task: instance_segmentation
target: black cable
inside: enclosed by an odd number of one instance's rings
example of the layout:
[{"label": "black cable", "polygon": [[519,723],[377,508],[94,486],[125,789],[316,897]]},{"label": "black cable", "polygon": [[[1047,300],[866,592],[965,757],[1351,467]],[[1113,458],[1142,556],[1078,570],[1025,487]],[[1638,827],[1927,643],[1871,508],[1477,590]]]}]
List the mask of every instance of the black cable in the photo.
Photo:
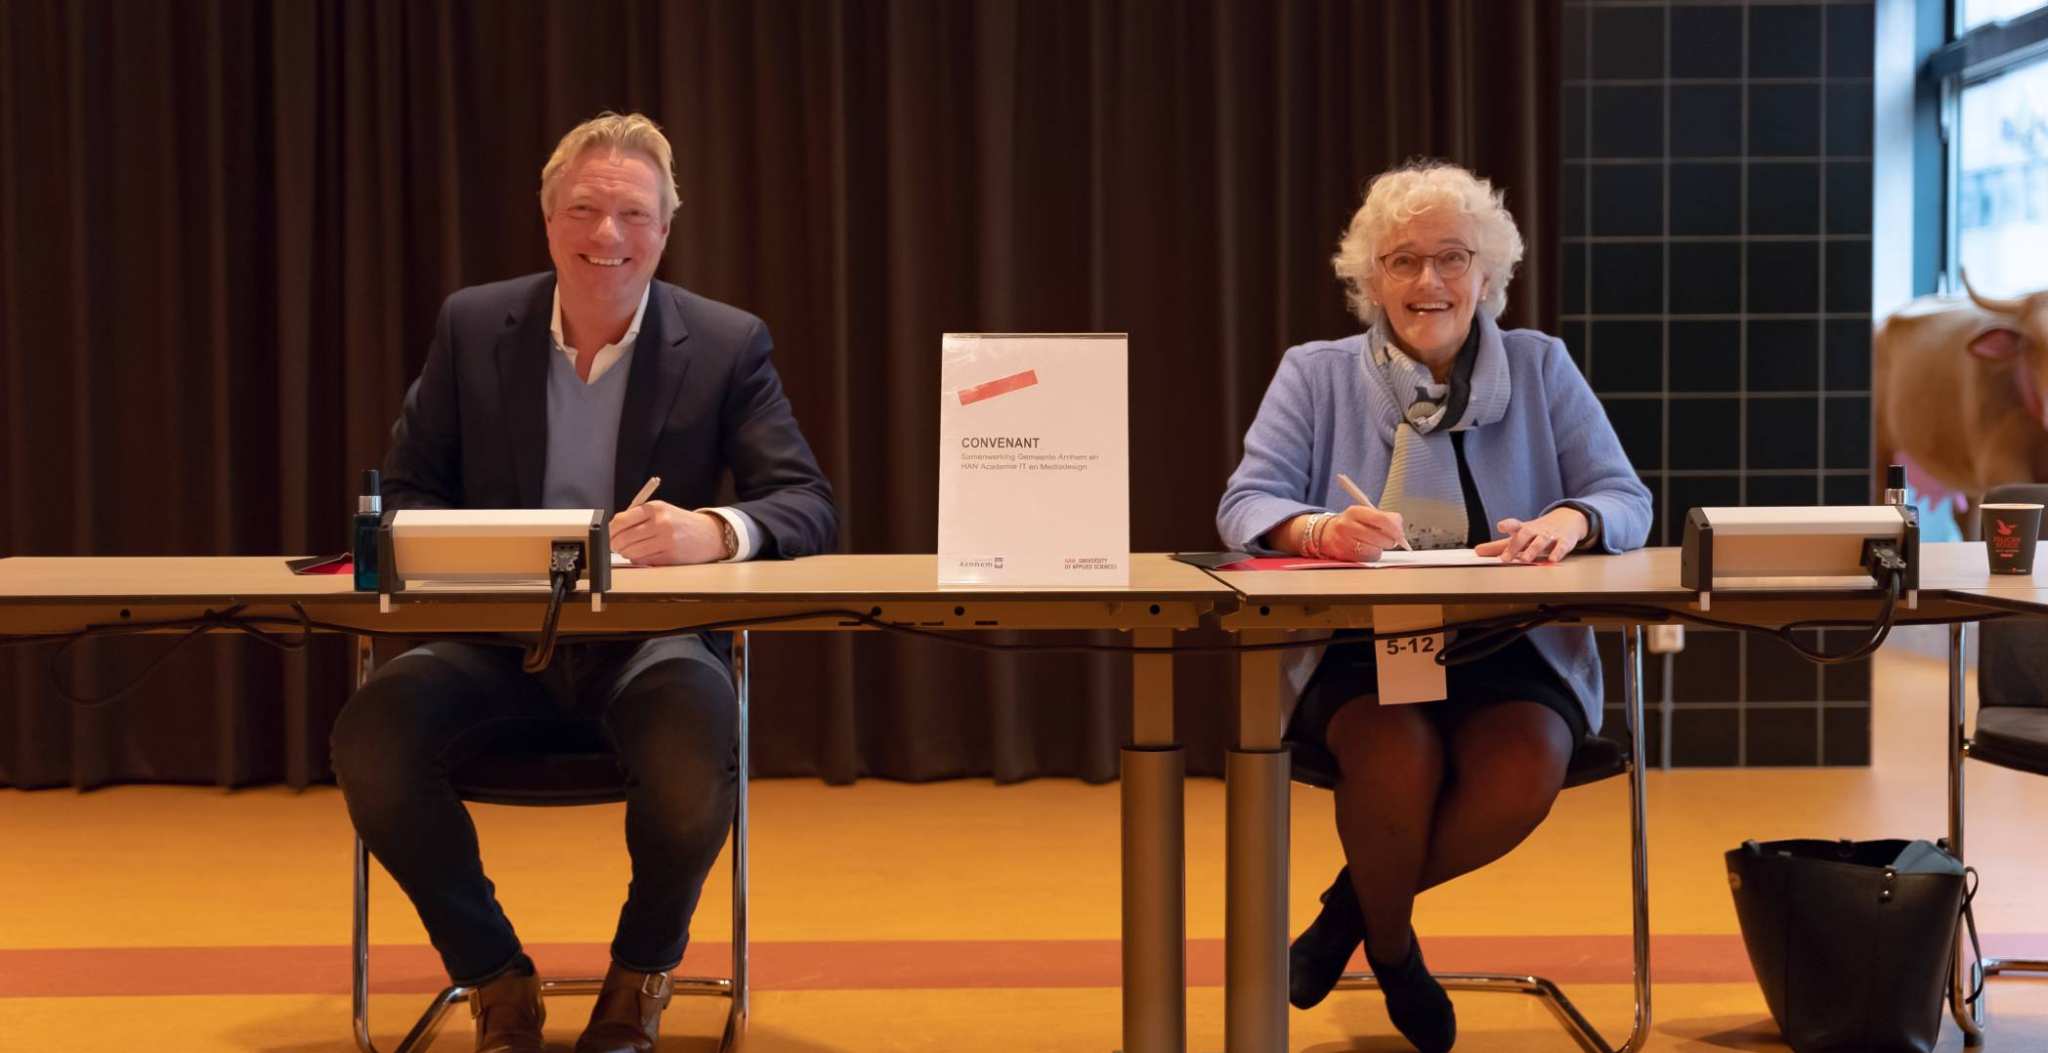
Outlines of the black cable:
[{"label": "black cable", "polygon": [[153,624],[101,626],[97,631],[83,631],[62,636],[60,645],[51,651],[46,662],[46,673],[53,687],[60,697],[73,705],[89,709],[106,706],[129,694],[175,653],[196,638],[211,631],[232,629],[281,651],[295,652],[304,650],[313,631],[302,607],[293,604],[299,616],[300,634],[296,640],[280,640],[272,633],[257,628],[237,614],[246,605],[238,605],[219,613],[207,611],[197,618],[178,620],[192,625],[124,685],[109,693],[95,696],[80,695],[71,690],[59,671],[77,643],[88,637],[116,637],[159,631]]},{"label": "black cable", "polygon": [[543,671],[551,664],[558,637],[560,614],[566,598],[575,583],[573,578],[565,579],[558,574],[550,589],[550,595],[539,639],[525,650],[522,667],[526,673],[537,673]]},{"label": "black cable", "polygon": [[584,550],[582,544],[560,541],[552,543],[549,563],[550,597],[544,617],[539,641],[525,651],[522,667],[529,674],[542,672],[551,663],[557,643],[561,610],[567,598],[573,591],[584,560]]},{"label": "black cable", "polygon": [[[1876,619],[1869,621],[1852,621],[1813,619],[1790,623],[1774,628],[1720,619],[1688,611],[1641,605],[1577,605],[1556,610],[1573,612],[1578,618],[1587,615],[1614,617],[1649,623],[1676,621],[1707,627],[1775,637],[1810,662],[1821,665],[1841,664],[1868,656],[1879,648],[1896,624],[1925,625],[2000,620],[2008,616],[2003,614],[1949,618],[1898,620],[1895,609],[1901,587],[1901,576],[1895,572],[1887,574],[1882,606]],[[1797,640],[1796,632],[1813,629],[1843,628],[1868,625],[1871,635],[1863,642],[1843,653],[1835,654],[1808,648]]]},{"label": "black cable", "polygon": [[[1007,643],[982,640],[957,630],[928,628],[887,621],[866,612],[839,608],[821,608],[773,615],[744,617],[614,633],[577,634],[577,642],[632,642],[686,633],[740,630],[828,618],[888,632],[976,650],[1000,653],[1083,653],[1145,655],[1253,653],[1311,648],[1328,644],[1327,637],[1254,644],[1181,644],[1160,646],[1080,643]],[[1577,623],[1591,616],[1657,625],[1677,621],[1713,628],[1777,636],[1794,629],[1841,628],[1870,625],[1865,621],[1814,619],[1771,628],[1649,605],[1572,605],[1540,605],[1530,613],[1474,619],[1400,631],[1363,632],[1357,639],[1397,639],[1446,633],[1522,632],[1553,623]],[[375,638],[408,639],[419,637],[419,630],[382,630],[305,618],[289,619],[259,615],[91,626],[68,633],[0,637],[0,647],[68,641],[76,637],[174,631],[202,624],[208,628],[233,628],[252,636],[269,636],[262,626],[289,626],[298,629]],[[528,644],[501,635],[434,633],[436,639],[525,648]],[[2009,614],[1988,612],[1961,617],[1896,620],[1901,625],[1936,625],[2003,620]],[[1457,656],[1450,664],[1461,664],[1484,655]]]},{"label": "black cable", "polygon": [[[1792,635],[1795,630],[1873,625],[1865,621],[1814,619],[1771,628],[1656,606],[1632,604],[1539,605],[1530,611],[1398,631],[1366,631],[1356,639],[1369,641],[1457,633],[1459,638],[1439,653],[1437,660],[1444,665],[1462,664],[1488,656],[1534,628],[1604,617],[1646,624],[1681,622],[1712,628],[1774,636],[1817,664],[1836,664],[1861,658],[1879,647],[1894,624],[1925,625],[2001,620],[2011,615],[1994,613],[1964,617],[1897,620],[1894,608],[1899,582],[1893,577],[1871,638],[1844,654],[1832,655],[1806,648]],[[1137,645],[989,641],[970,634],[890,622],[868,612],[842,608],[822,608],[781,614],[735,618],[619,633],[577,635],[578,643],[630,642],[686,633],[732,631],[829,618],[899,635],[990,653],[1159,655],[1190,654],[1239,654],[1295,650],[1326,646],[1328,637],[1262,643]],[[239,614],[242,605],[192,618],[93,625],[68,633],[0,636],[0,647],[59,643],[54,661],[82,638],[185,630],[183,635],[145,668],[140,676],[111,695],[81,699],[59,686],[60,694],[79,705],[102,705],[126,694],[173,652],[207,630],[234,630],[280,650],[301,651],[314,631],[402,640],[417,637],[417,631],[378,630],[312,619],[294,602],[294,618]],[[512,638],[485,634],[434,634],[440,639],[526,649],[530,645]],[[550,618],[542,633],[550,660],[561,601],[551,588]],[[296,629],[296,639],[279,639],[275,627]]]},{"label": "black cable", "polygon": [[[1474,662],[1493,655],[1525,636],[1531,630],[1558,619],[1552,611],[1539,608],[1529,613],[1504,617],[1499,625],[1482,627],[1473,631],[1460,631],[1437,653],[1436,662],[1446,667]],[[1394,634],[1375,634],[1387,636]]]}]

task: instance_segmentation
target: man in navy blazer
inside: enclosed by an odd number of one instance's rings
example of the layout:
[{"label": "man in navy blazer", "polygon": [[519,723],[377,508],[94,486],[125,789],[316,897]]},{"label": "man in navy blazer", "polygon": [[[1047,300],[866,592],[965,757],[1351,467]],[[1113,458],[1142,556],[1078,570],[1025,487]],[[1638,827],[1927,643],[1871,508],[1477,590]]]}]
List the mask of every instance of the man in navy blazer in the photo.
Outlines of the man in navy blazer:
[{"label": "man in navy blazer", "polygon": [[[461,290],[445,301],[423,371],[408,392],[384,471],[387,508],[612,508],[612,550],[647,565],[810,555],[834,547],[838,522],[830,489],[798,427],[770,360],[771,340],[760,318],[653,279],[677,204],[670,145],[650,119],[604,113],[566,135],[542,171],[541,201],[554,271]],[[453,982],[477,989],[471,1001],[480,1053],[540,1053],[544,1012],[534,968],[483,873],[474,826],[449,782],[454,767],[486,750],[602,737],[629,774],[625,832],[633,875],[611,950],[612,964],[576,1053],[646,1053],[654,1048],[700,891],[733,817],[738,710],[723,641],[691,634],[638,642],[562,646],[542,673],[525,673],[520,649],[438,640],[386,662],[347,703],[333,731],[334,765],[353,821],[369,848],[412,900]],[[649,477],[661,479],[652,501],[626,508]],[[728,472],[735,500],[716,505]]]}]

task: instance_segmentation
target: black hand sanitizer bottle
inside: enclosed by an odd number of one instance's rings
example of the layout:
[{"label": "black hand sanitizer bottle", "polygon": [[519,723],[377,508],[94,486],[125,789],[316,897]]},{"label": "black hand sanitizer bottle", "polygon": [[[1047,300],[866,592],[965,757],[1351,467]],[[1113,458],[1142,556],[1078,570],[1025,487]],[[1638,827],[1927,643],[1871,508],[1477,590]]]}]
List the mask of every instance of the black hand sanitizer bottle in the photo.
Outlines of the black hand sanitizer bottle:
[{"label": "black hand sanitizer bottle", "polygon": [[381,521],[381,483],[379,470],[369,469],[362,472],[362,484],[357,513],[353,518],[352,547],[354,586],[357,591],[376,592],[379,588],[378,563],[378,532]]}]

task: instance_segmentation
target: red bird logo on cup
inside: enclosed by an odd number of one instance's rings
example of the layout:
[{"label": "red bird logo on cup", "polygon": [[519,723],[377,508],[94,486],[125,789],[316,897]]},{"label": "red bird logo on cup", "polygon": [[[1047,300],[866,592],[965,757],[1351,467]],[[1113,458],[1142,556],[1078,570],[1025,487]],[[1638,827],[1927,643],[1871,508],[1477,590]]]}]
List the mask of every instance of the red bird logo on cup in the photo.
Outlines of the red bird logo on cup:
[{"label": "red bird logo on cup", "polygon": [[1997,533],[2002,536],[2009,536],[2013,534],[2016,528],[2016,524],[2006,521],[1995,521],[1994,524]]}]

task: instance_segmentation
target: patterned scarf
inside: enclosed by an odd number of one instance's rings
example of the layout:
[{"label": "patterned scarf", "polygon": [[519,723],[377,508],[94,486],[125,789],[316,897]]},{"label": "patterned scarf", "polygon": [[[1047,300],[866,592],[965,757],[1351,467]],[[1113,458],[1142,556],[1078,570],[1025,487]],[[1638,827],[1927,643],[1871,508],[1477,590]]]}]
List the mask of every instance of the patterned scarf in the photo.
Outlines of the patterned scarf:
[{"label": "patterned scarf", "polygon": [[1392,459],[1379,507],[1402,515],[1410,543],[1417,549],[1463,548],[1469,545],[1467,511],[1450,433],[1496,422],[1505,415],[1510,391],[1509,371],[1498,331],[1491,319],[1476,314],[1469,335],[1455,358],[1447,383],[1437,383],[1427,366],[1409,357],[1391,341],[1384,317],[1368,331],[1367,382],[1387,396],[1378,423],[1381,438],[1392,446]]}]

